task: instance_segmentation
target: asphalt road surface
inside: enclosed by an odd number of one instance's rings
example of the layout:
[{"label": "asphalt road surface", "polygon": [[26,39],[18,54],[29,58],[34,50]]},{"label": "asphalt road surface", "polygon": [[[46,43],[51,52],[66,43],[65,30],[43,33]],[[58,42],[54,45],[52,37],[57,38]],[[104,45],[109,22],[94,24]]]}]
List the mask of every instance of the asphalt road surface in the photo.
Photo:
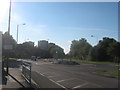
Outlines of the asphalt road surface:
[{"label": "asphalt road surface", "polygon": [[[108,70],[117,69],[117,67],[115,67],[103,65],[86,64],[82,63],[79,65],[69,65],[57,64],[53,64],[50,62],[45,62],[41,60],[42,61],[28,61],[32,63],[32,71],[34,71],[40,74],[41,75],[46,77],[50,80],[64,88],[76,89],[79,88],[118,88],[118,80],[119,79],[115,78],[106,77],[98,75],[91,73],[99,70]],[[35,78],[40,78],[38,77],[37,77]]]}]

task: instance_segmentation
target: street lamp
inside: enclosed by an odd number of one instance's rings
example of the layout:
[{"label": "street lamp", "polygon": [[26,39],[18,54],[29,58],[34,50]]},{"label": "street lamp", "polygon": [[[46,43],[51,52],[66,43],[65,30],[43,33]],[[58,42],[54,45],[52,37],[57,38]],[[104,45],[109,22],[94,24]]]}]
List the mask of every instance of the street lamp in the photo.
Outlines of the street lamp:
[{"label": "street lamp", "polygon": [[[8,25],[8,35],[10,35],[10,29],[11,17],[11,0],[10,0],[9,11],[9,12]],[[9,56],[9,50],[8,48],[7,55],[7,63],[6,70],[8,76],[9,70],[8,60]]]},{"label": "street lamp", "polygon": [[11,17],[11,0],[10,1],[9,10],[9,14],[8,27],[8,35],[10,35],[10,29]]},{"label": "street lamp", "polygon": [[17,25],[17,44],[18,42],[18,35],[19,25],[27,25],[24,23],[22,24]]}]

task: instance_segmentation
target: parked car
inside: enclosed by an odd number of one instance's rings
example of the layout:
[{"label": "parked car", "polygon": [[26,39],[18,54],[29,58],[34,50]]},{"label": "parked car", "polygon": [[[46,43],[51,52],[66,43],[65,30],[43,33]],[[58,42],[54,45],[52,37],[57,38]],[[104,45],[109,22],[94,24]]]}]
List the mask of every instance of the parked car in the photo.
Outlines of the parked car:
[{"label": "parked car", "polygon": [[31,60],[36,61],[36,56],[31,56]]},{"label": "parked car", "polygon": [[37,59],[42,59],[39,57],[37,57]]}]

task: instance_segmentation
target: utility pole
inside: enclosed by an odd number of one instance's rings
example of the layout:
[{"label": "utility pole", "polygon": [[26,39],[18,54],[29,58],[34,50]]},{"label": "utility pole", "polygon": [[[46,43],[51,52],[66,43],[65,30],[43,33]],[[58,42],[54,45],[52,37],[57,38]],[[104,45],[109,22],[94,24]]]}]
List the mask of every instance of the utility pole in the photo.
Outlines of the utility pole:
[{"label": "utility pole", "polygon": [[19,25],[17,25],[17,44],[18,42],[18,31]]},{"label": "utility pole", "polygon": [[[10,1],[9,12],[8,25],[8,37],[10,34],[10,28],[11,16],[11,0]],[[9,66],[8,62],[9,56],[9,51],[8,49],[7,57],[7,61],[6,70],[8,76],[9,70]]]},{"label": "utility pole", "polygon": [[10,0],[9,13],[8,26],[8,35],[10,35],[10,27],[11,15],[11,0]]}]

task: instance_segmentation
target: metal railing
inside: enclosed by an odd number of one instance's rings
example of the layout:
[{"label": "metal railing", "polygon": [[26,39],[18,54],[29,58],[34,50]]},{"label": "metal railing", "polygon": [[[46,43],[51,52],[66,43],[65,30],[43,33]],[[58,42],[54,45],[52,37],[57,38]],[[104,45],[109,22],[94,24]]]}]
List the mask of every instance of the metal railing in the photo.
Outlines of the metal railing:
[{"label": "metal railing", "polygon": [[22,74],[25,79],[30,85],[31,87],[31,63],[23,63],[22,68]]}]

